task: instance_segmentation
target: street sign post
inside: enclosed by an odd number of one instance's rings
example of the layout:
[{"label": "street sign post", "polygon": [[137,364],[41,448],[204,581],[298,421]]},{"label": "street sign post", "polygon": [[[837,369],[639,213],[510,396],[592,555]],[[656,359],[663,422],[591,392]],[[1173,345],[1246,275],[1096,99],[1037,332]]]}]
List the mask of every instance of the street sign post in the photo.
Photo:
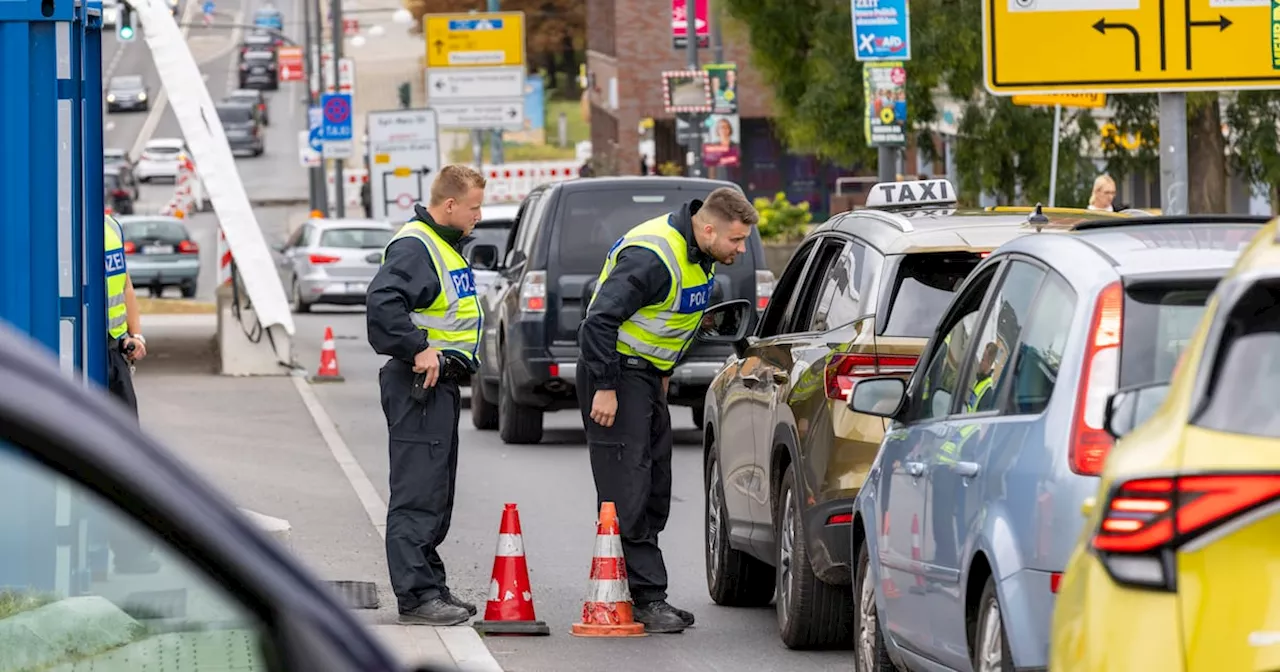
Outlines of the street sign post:
[{"label": "street sign post", "polygon": [[525,70],[523,66],[504,66],[489,68],[434,68],[427,71],[427,94],[433,102],[438,102],[473,99],[523,99],[525,83]]},{"label": "street sign post", "polygon": [[322,165],[322,155],[320,150],[313,147],[311,143],[311,134],[307,131],[299,131],[298,136],[298,142],[299,160],[301,167],[306,168],[316,167]]},{"label": "street sign post", "polygon": [[853,34],[856,59],[860,61],[909,61],[911,55],[909,10],[907,0],[855,0],[852,4]]},{"label": "street sign post", "polygon": [[321,107],[309,107],[308,114],[309,127],[308,134],[308,140],[310,148],[318,153],[323,152],[323,113]]},{"label": "street sign post", "polygon": [[525,66],[525,24],[523,12],[490,12],[463,14],[429,14],[424,17],[424,29],[427,54],[427,67]]},{"label": "street sign post", "polygon": [[431,14],[424,16],[424,29],[427,52],[426,85],[429,105],[437,112],[435,122],[442,128],[477,130],[495,129],[520,130],[524,127],[524,100],[526,81],[525,19],[523,12],[490,12],[465,14]]},{"label": "street sign post", "polygon": [[304,81],[304,63],[302,47],[283,45],[278,48],[277,54],[279,78],[281,82],[298,81]]},{"label": "street sign post", "polygon": [[322,122],[323,154],[325,158],[349,158],[353,153],[353,141],[352,98],[350,94],[336,93],[325,93],[321,100]]},{"label": "street sign post", "polygon": [[373,217],[390,221],[407,221],[414,218],[414,204],[428,202],[430,188],[441,166],[437,113],[430,109],[415,109],[372,112],[368,113],[368,139],[370,162],[369,182]]}]

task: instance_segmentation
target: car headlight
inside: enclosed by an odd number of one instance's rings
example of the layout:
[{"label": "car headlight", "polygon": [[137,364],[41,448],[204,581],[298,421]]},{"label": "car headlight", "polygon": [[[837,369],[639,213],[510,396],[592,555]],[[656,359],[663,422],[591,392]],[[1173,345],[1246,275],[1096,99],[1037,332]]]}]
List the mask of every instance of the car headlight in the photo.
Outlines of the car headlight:
[{"label": "car headlight", "polygon": [[115,102],[116,98],[113,94],[108,94],[107,98],[106,99],[108,103],[111,103]]},{"label": "car headlight", "polygon": [[139,101],[143,101],[147,100],[147,94],[144,92],[142,92],[138,94],[137,98]]}]

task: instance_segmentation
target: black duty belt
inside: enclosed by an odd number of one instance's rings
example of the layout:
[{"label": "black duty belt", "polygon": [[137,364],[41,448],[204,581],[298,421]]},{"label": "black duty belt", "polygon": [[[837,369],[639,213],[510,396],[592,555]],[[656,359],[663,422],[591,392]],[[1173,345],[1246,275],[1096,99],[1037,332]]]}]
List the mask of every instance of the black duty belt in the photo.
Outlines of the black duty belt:
[{"label": "black duty belt", "polygon": [[658,375],[665,375],[665,373],[659,369],[653,364],[644,358],[629,356],[620,356],[620,365],[622,368],[651,373]]}]

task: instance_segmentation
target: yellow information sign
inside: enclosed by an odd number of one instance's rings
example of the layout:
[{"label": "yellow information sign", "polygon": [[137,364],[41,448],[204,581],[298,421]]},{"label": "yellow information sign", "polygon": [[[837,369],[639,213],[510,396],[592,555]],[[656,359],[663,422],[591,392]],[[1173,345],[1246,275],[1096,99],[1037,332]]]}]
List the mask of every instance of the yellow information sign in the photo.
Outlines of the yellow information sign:
[{"label": "yellow information sign", "polygon": [[1053,95],[1013,95],[1013,104],[1021,106],[1051,106],[1060,105],[1064,107],[1083,108],[1100,108],[1106,106],[1106,94],[1055,94]]},{"label": "yellow information sign", "polygon": [[525,66],[525,18],[523,12],[492,12],[490,13],[430,14],[424,16],[424,30],[428,67],[466,67]]},{"label": "yellow information sign", "polygon": [[1272,88],[1280,86],[1280,0],[982,0],[985,85],[995,95],[1063,93],[1111,93]]}]

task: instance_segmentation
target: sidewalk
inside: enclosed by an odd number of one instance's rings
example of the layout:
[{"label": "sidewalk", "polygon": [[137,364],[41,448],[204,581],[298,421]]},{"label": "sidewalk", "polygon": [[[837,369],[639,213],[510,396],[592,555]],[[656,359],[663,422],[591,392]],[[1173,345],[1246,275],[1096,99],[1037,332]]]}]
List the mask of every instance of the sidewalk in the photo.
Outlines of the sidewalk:
[{"label": "sidewalk", "polygon": [[355,611],[406,664],[428,663],[465,672],[501,672],[477,633],[471,627],[437,628],[399,626],[388,579],[383,541],[368,512],[367,492],[356,493],[303,399],[308,384],[292,377],[230,378],[211,374],[217,362],[212,349],[213,315],[148,315],[147,332],[156,353],[139,364],[135,380],[144,428],[242,507],[290,523],[287,546],[320,580],[376,583],[379,608]]}]

